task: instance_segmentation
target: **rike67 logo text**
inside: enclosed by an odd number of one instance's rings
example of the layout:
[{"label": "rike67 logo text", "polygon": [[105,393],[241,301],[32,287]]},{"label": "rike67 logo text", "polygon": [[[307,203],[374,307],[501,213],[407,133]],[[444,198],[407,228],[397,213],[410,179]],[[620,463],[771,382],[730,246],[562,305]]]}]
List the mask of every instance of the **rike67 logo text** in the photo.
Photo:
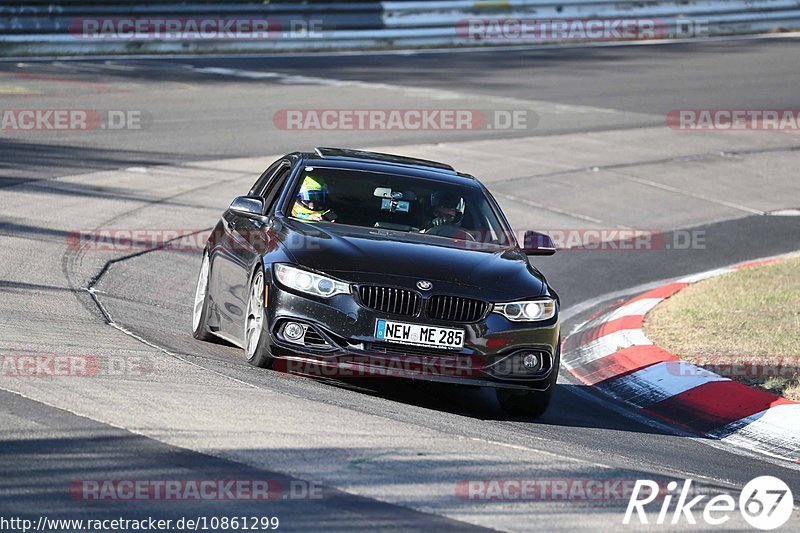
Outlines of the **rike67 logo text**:
[{"label": "rike67 logo text", "polygon": [[[737,509],[737,502],[732,495],[720,494],[710,497],[704,494],[696,494],[692,487],[692,480],[686,480],[678,493],[678,484],[675,480],[667,484],[667,494],[663,496],[663,501],[646,510],[647,506],[657,500],[660,496],[658,483],[651,480],[637,480],[630,498],[622,524],[630,524],[635,512],[640,524],[649,524],[647,512],[659,511],[655,521],[656,525],[698,524],[698,516],[707,524],[713,526],[722,526],[731,520]],[[783,480],[770,476],[760,476],[747,483],[738,496],[738,510],[749,525],[760,530],[773,530],[785,524],[792,515],[794,505],[792,492]]]}]

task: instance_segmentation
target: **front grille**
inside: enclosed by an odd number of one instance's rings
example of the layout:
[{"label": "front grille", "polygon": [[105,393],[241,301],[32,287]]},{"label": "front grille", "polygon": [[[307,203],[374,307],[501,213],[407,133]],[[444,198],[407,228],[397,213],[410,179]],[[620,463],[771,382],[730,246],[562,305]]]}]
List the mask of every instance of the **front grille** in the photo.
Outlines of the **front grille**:
[{"label": "front grille", "polygon": [[451,322],[473,322],[478,320],[486,313],[489,304],[479,300],[454,296],[438,295],[434,295],[429,299],[427,312],[428,316],[434,319]]},{"label": "front grille", "polygon": [[410,316],[417,315],[420,304],[420,297],[418,293],[404,289],[389,287],[365,285],[359,287],[358,291],[360,299],[363,305],[371,309],[392,314]]}]

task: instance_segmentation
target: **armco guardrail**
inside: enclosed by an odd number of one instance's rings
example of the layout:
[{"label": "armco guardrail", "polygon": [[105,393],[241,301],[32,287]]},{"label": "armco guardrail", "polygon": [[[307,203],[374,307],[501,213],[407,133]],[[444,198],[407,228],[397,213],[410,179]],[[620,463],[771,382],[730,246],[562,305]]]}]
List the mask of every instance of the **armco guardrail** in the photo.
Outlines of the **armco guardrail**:
[{"label": "armco guardrail", "polygon": [[186,2],[164,0],[122,1],[77,0],[58,2],[30,0],[24,3],[8,2],[0,5],[0,54],[7,56],[130,53],[183,53],[322,50],[578,42],[605,40],[686,37],[795,30],[800,28],[800,0],[684,0],[662,1],[620,0],[401,1],[384,2],[346,1],[308,1],[304,3],[269,3],[241,0],[217,0]]}]

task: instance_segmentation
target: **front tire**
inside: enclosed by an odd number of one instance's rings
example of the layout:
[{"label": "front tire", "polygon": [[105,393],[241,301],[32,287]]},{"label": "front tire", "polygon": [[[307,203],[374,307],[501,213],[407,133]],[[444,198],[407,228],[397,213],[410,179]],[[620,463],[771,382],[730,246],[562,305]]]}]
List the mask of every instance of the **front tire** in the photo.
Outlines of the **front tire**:
[{"label": "front tire", "polygon": [[210,269],[210,259],[207,251],[204,251],[202,264],[197,283],[193,309],[192,325],[193,337],[199,340],[208,341],[212,339],[213,335],[209,330],[207,326],[208,306],[208,292]]},{"label": "front tire", "polygon": [[266,344],[267,337],[263,332],[265,322],[264,291],[264,274],[263,269],[259,267],[251,282],[245,320],[244,345],[245,358],[251,365],[262,368],[267,368],[271,367],[273,359],[269,353]]}]

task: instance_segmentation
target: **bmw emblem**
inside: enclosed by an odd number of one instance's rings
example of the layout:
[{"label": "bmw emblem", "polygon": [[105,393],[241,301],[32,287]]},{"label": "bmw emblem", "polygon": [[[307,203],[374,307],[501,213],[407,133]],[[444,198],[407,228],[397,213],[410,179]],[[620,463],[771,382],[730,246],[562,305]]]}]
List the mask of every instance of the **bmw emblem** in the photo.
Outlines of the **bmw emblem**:
[{"label": "bmw emblem", "polygon": [[418,280],[416,284],[417,288],[421,290],[426,291],[430,290],[433,286],[431,282],[426,280]]}]

